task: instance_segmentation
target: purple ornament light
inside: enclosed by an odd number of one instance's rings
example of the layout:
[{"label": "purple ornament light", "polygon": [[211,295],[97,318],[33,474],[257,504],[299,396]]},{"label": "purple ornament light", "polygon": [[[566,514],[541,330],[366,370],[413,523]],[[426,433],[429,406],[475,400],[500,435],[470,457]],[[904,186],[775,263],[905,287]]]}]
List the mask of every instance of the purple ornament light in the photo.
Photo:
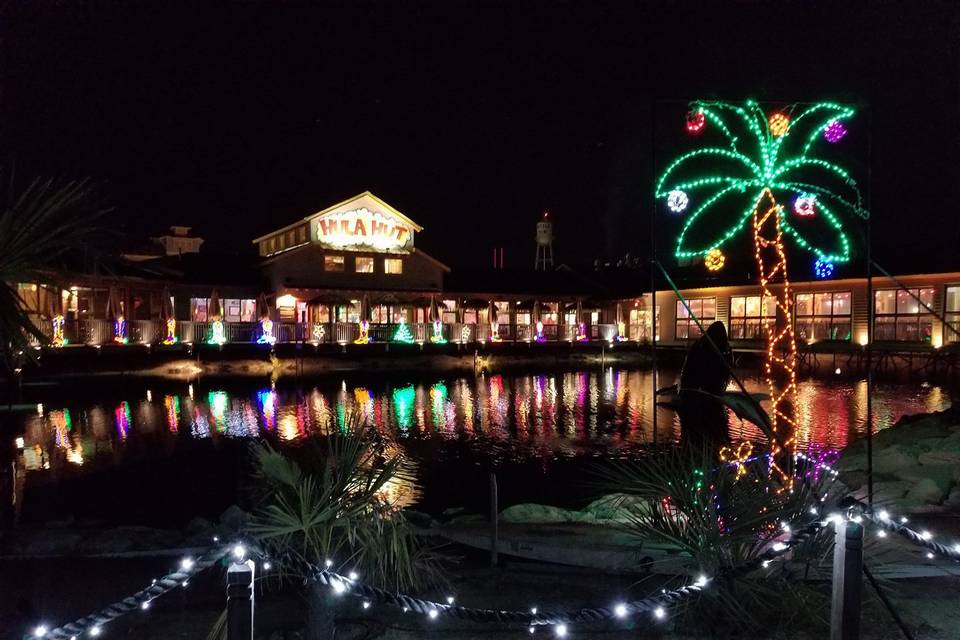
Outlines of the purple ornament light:
[{"label": "purple ornament light", "polygon": [[847,129],[841,121],[837,120],[832,120],[825,128],[823,134],[827,142],[831,143],[835,143],[842,139],[847,133]]}]

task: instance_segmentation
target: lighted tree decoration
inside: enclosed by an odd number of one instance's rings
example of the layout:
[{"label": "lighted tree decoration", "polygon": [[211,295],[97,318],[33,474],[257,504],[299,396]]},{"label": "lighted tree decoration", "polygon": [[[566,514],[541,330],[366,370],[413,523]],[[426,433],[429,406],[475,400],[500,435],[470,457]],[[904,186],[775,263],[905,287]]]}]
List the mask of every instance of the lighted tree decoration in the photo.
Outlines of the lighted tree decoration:
[{"label": "lighted tree decoration", "polygon": [[52,346],[57,347],[65,346],[68,342],[64,335],[64,316],[58,314],[52,318],[52,333],[53,333],[51,341]]},{"label": "lighted tree decoration", "polygon": [[[757,102],[749,100],[742,104],[713,101],[695,101],[690,111],[704,113],[704,131],[697,131],[698,148],[681,155],[668,166],[656,184],[656,194],[675,215],[690,209],[677,240],[675,255],[679,258],[702,257],[708,270],[717,271],[725,265],[724,247],[743,233],[749,220],[762,295],[775,297],[780,323],[763,318],[767,345],[765,373],[771,393],[772,452],[775,461],[782,449],[793,450],[791,407],[796,397],[795,373],[796,353],[792,319],[792,299],[787,272],[786,234],[801,248],[814,254],[814,273],[819,277],[830,277],[836,264],[850,260],[850,243],[842,223],[842,217],[868,218],[858,187],[847,169],[814,154],[817,141],[838,142],[848,134],[844,122],[855,114],[848,105],[824,102],[765,113]],[[702,146],[709,130],[715,130],[722,142],[714,146]],[[777,433],[778,422],[785,423],[791,431],[780,444]],[[783,204],[794,209],[790,220]],[[684,205],[678,213],[677,204]]]},{"label": "lighted tree decoration", "polygon": [[407,344],[412,344],[414,341],[414,337],[404,319],[401,316],[400,322],[396,329],[392,339],[395,342]]},{"label": "lighted tree decoration", "polygon": [[433,320],[432,327],[433,333],[430,338],[431,343],[438,344],[446,344],[447,342],[443,335],[443,326],[441,320]]},{"label": "lighted tree decoration", "polygon": [[358,336],[353,342],[354,344],[363,345],[369,344],[370,340],[369,333],[369,322],[366,320],[362,320],[359,324],[358,332]]}]

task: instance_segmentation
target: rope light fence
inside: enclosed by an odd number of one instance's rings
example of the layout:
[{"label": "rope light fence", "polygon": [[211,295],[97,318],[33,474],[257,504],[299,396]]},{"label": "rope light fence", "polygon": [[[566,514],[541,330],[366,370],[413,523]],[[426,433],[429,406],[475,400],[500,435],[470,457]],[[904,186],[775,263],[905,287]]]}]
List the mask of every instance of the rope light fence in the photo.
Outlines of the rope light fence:
[{"label": "rope light fence", "polygon": [[[927,550],[929,559],[937,555],[960,563],[960,542],[950,545],[937,541],[930,531],[917,531],[906,526],[907,518],[895,518],[885,511],[873,512],[865,503],[848,496],[837,503],[839,510],[824,517],[818,514],[801,528],[789,531],[788,538],[775,541],[750,561],[734,566],[721,568],[714,576],[699,575],[690,583],[636,600],[626,601],[604,607],[589,607],[567,610],[500,610],[459,606],[452,596],[441,602],[391,592],[362,582],[356,573],[342,574],[331,569],[333,562],[328,560],[325,567],[307,565],[308,578],[331,588],[335,595],[352,596],[362,600],[364,610],[376,604],[395,607],[405,612],[412,611],[434,621],[441,617],[478,623],[527,625],[531,633],[542,627],[550,627],[559,638],[567,635],[569,625],[624,619],[636,615],[650,615],[654,623],[665,620],[672,608],[701,594],[713,583],[739,578],[768,567],[774,561],[783,559],[790,550],[809,540],[833,524],[839,532],[842,527],[867,521],[878,528],[878,536],[885,537],[887,532],[895,533],[908,542]],[[109,623],[127,614],[148,609],[152,601],[178,588],[186,588],[191,578],[230,557],[233,562],[231,569],[248,565],[250,586],[253,581],[253,561],[246,558],[251,555],[259,557],[263,571],[271,571],[272,563],[253,545],[238,542],[216,545],[197,558],[184,558],[175,570],[155,580],[145,588],[96,612],[55,628],[40,623],[25,637],[31,639],[79,640],[101,636]],[[252,623],[252,597],[239,604],[248,608]]]}]

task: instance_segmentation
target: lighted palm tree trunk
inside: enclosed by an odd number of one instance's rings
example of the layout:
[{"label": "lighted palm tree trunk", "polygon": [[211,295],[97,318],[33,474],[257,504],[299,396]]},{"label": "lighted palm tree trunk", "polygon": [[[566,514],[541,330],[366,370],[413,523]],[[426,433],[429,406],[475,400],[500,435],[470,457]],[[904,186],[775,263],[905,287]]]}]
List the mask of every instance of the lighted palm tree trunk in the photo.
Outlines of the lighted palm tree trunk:
[{"label": "lighted palm tree trunk", "polygon": [[776,302],[776,318],[782,318],[782,324],[777,324],[777,319],[761,314],[767,345],[767,352],[764,365],[765,377],[770,391],[771,405],[770,417],[773,436],[771,443],[772,466],[785,480],[791,477],[789,470],[782,467],[781,454],[786,454],[786,465],[791,464],[795,438],[795,424],[794,415],[797,391],[795,373],[797,355],[792,318],[792,299],[787,271],[787,258],[784,250],[781,223],[782,207],[777,203],[770,189],[764,189],[753,211],[753,229],[754,247],[763,299],[771,296]]}]

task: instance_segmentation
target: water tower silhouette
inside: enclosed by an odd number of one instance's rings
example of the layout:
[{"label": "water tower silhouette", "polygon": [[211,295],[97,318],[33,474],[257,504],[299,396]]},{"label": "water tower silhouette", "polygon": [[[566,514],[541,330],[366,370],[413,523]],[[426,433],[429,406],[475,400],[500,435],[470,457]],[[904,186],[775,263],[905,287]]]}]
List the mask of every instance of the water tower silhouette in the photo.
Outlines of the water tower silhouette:
[{"label": "water tower silhouette", "polygon": [[542,219],[536,223],[536,247],[535,270],[541,269],[546,270],[553,267],[553,251],[552,247],[553,235],[553,230],[552,223],[549,218],[549,212],[544,211]]}]

